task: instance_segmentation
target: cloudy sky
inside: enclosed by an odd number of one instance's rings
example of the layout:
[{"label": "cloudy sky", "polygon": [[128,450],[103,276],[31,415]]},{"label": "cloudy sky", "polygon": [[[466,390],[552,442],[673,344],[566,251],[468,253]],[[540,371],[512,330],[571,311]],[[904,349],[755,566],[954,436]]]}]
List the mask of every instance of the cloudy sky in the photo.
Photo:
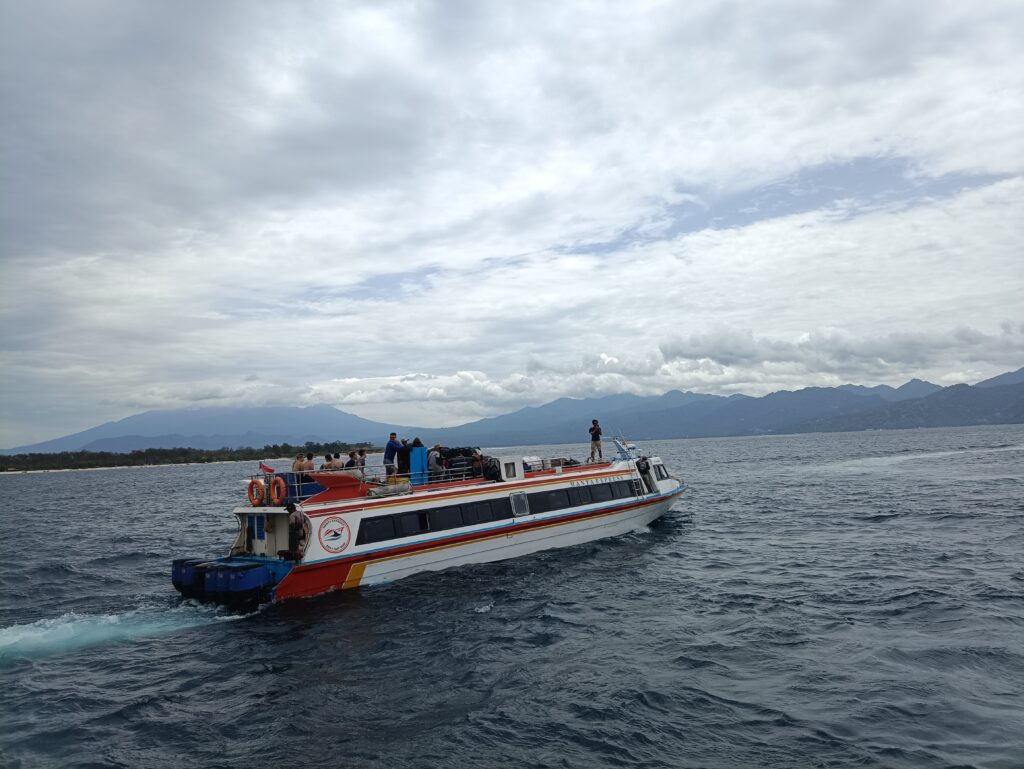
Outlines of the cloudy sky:
[{"label": "cloudy sky", "polygon": [[515,2],[3,2],[0,29],[2,141],[0,164],[0,447],[44,440],[152,408],[326,403],[366,417],[431,426],[455,424],[560,397],[681,390],[757,394],[812,385],[974,381],[1024,365],[1024,7],[1018,2]]}]

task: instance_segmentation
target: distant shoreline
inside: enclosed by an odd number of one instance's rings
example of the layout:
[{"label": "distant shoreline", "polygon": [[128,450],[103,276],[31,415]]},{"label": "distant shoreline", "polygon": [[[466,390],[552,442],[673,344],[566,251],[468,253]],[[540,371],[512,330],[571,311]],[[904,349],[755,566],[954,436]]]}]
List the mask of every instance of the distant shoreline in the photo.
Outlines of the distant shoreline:
[{"label": "distant shoreline", "polygon": [[[162,467],[200,465],[213,465],[238,463],[255,461],[246,459],[237,460],[218,460],[207,462],[162,463],[154,464],[100,466],[71,468],[18,469],[10,469],[0,470],[0,475],[23,474],[33,474],[100,471],[111,470],[123,470],[148,469]],[[265,460],[269,462],[278,460]]]},{"label": "distant shoreline", "polygon": [[354,444],[335,442],[334,443],[297,446],[282,444],[253,448],[207,450],[178,447],[167,449],[146,449],[123,453],[113,452],[70,451],[50,453],[38,452],[0,456],[0,474],[52,472],[65,472],[83,470],[138,468],[169,466],[218,464],[244,462],[283,464],[285,470],[290,469],[292,459],[299,453],[322,457],[327,454],[347,454],[356,449],[379,454],[383,449],[366,443]]}]

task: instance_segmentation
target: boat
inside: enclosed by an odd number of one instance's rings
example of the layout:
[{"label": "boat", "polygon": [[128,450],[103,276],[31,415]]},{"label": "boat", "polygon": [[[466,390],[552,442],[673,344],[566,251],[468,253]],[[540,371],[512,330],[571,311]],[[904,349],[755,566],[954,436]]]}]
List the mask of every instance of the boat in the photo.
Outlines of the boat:
[{"label": "boat", "polygon": [[183,596],[242,608],[338,590],[386,583],[418,573],[517,557],[542,550],[570,546],[635,530],[666,514],[686,485],[669,471],[659,456],[645,456],[635,445],[616,438],[616,453],[607,460],[583,463],[567,457],[486,457],[476,452],[453,457],[444,470],[427,470],[426,448],[413,449],[409,473],[396,474],[393,467],[365,468],[278,473],[263,463],[248,482],[248,505],[233,510],[239,530],[226,555],[217,559],[179,558],[172,562],[172,583]]}]

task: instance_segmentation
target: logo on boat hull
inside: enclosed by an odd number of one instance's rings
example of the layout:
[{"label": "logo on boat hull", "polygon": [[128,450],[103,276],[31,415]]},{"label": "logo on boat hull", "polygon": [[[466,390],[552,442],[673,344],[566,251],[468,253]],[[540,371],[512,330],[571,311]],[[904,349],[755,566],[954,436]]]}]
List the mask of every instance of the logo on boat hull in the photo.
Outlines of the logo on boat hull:
[{"label": "logo on boat hull", "polygon": [[329,517],[320,524],[318,535],[319,541],[324,550],[330,553],[339,553],[343,551],[349,546],[351,539],[351,529],[345,520],[340,517]]}]

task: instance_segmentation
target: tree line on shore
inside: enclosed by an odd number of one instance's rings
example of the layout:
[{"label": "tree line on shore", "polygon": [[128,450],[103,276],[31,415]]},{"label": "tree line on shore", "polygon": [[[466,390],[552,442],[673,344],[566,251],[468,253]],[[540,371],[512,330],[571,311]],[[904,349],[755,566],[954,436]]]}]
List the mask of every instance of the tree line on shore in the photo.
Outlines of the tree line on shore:
[{"label": "tree line on shore", "polygon": [[[381,450],[368,443],[349,443],[336,441],[327,443],[307,442],[301,445],[292,445],[287,443],[267,445],[260,448],[244,447],[209,450],[184,447],[172,448],[152,448],[125,453],[84,451],[68,451],[56,453],[34,453],[0,456],[0,471],[56,470],[222,462],[226,461],[269,460],[285,457],[292,458],[299,453],[313,453],[315,457],[321,457],[328,452],[345,454],[354,449]],[[290,470],[290,464],[286,467],[274,467],[279,471]]]}]

